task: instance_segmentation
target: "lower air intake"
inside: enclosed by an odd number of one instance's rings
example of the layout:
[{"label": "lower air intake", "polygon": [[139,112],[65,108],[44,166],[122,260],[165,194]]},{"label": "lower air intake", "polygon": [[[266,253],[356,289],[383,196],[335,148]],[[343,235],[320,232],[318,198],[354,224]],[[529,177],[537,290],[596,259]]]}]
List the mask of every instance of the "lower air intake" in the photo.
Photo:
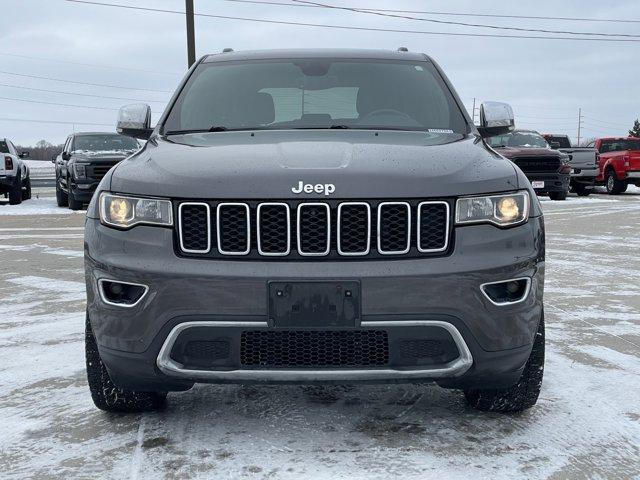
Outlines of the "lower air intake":
[{"label": "lower air intake", "polygon": [[241,332],[241,364],[245,367],[276,368],[302,368],[325,367],[345,368],[364,367],[378,367],[388,365],[389,357],[388,335],[386,331],[378,330],[330,331],[303,331],[297,330],[275,331],[256,330]]}]

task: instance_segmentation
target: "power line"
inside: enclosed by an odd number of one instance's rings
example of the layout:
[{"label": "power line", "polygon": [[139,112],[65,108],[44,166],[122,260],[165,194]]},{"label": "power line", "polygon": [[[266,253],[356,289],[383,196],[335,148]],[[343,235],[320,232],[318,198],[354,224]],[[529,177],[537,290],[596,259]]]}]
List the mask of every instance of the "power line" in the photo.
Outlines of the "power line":
[{"label": "power line", "polygon": [[113,126],[113,124],[95,123],[91,122],[71,121],[64,121],[48,120],[34,119],[16,118],[0,117],[0,121],[22,122],[37,123],[63,124],[66,125],[82,125],[105,126]]},{"label": "power line", "polygon": [[[554,20],[584,22],[621,23],[640,23],[640,20],[628,19],[607,19],[568,17],[536,16],[515,15],[495,14],[469,13],[434,11],[408,10],[387,9],[367,8],[358,8],[359,10],[380,12],[418,14],[424,14],[444,16],[478,17],[489,18],[523,19],[544,20]],[[320,8],[313,5],[295,4],[273,1],[243,0],[220,0],[225,2],[265,5],[271,5],[293,7],[303,7]]]},{"label": "power line", "polygon": [[89,106],[74,104],[69,104],[53,102],[40,101],[25,99],[6,97],[0,96],[0,100],[13,101],[41,104],[48,105],[61,106],[68,107],[83,108],[99,110],[103,110],[118,111],[119,109],[103,107],[93,106]]},{"label": "power line", "polygon": [[96,68],[122,70],[157,74],[170,75],[174,76],[183,74],[179,72],[167,72],[135,68],[119,66],[112,66],[95,64],[47,58],[30,56],[19,54],[0,52],[0,55],[4,56],[34,60],[74,65],[84,66]]},{"label": "power line", "polygon": [[5,71],[0,71],[0,73],[8,75],[30,78],[42,79],[52,81],[74,84],[93,86],[104,87],[128,90],[147,91],[151,92],[164,93],[171,93],[170,91],[162,90],[158,90],[145,88],[125,87],[127,86],[118,85],[95,83],[83,82],[65,79],[27,74],[18,73]]},{"label": "power line", "polygon": [[492,29],[525,32],[531,32],[557,34],[591,36],[614,37],[623,37],[636,38],[640,37],[639,35],[629,34],[617,34],[589,32],[578,32],[563,30],[537,29],[518,27],[508,27],[502,26],[451,21],[449,20],[441,20],[397,14],[386,13],[350,7],[339,6],[315,2],[307,0],[291,0],[297,3],[312,5],[323,8],[340,10],[392,18],[420,21],[440,24]]},{"label": "power line", "polygon": [[160,103],[165,104],[168,102],[156,100],[147,100],[125,97],[119,97],[109,96],[90,94],[86,94],[74,92],[69,92],[49,89],[45,89],[21,86],[0,83],[0,87],[5,87],[35,91],[78,96],[109,99],[139,102],[156,103]]},{"label": "power line", "polygon": [[[623,125],[622,123],[605,121],[598,119],[597,119],[590,117],[586,117],[585,115],[585,118],[592,122],[599,123],[607,124],[615,126],[621,126]],[[628,128],[628,124],[624,124],[626,127],[624,128]],[[609,125],[604,125],[607,126]]]},{"label": "power line", "polygon": [[[447,36],[487,38],[504,38],[525,39],[560,40],[605,42],[639,43],[640,39],[604,38],[586,38],[576,37],[554,36],[512,35],[500,34],[445,32],[419,30],[395,29],[341,25],[264,19],[260,18],[229,16],[197,13],[195,15],[201,17],[243,21],[259,23],[284,25],[335,29],[357,31],[396,33]],[[85,0],[63,0],[72,3],[111,7],[121,8],[133,10],[158,12],[184,15],[185,12],[174,10],[150,8]]]}]

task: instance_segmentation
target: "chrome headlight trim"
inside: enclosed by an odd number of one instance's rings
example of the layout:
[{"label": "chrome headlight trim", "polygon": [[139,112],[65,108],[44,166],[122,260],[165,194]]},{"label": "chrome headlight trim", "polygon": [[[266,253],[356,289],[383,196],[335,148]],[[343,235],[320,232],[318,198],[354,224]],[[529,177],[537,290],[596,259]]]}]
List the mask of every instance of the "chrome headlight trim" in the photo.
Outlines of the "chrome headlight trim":
[{"label": "chrome headlight trim", "polygon": [[[478,195],[461,197],[456,200],[455,220],[455,224],[460,226],[478,224],[490,224],[502,228],[507,228],[521,225],[527,222],[529,218],[531,204],[530,193],[526,190],[520,190],[518,191],[487,195]],[[482,218],[460,220],[460,209],[463,201],[471,199],[489,199],[493,204],[493,215]],[[496,214],[497,202],[501,199],[507,197],[518,197],[522,198],[522,214],[516,221],[501,221]]]},{"label": "chrome headlight trim", "polygon": [[[144,197],[125,195],[109,192],[101,192],[98,203],[99,209],[99,217],[102,224],[114,228],[122,230],[127,230],[138,225],[147,225],[163,227],[173,227],[174,223],[173,218],[173,209],[172,202],[168,199],[153,197]],[[114,198],[126,200],[131,202],[132,210],[132,216],[130,220],[125,223],[120,223],[111,221],[107,213],[107,199]],[[166,206],[168,214],[166,220],[155,220],[138,216],[136,212],[136,204],[141,201],[146,201],[157,202]]]}]

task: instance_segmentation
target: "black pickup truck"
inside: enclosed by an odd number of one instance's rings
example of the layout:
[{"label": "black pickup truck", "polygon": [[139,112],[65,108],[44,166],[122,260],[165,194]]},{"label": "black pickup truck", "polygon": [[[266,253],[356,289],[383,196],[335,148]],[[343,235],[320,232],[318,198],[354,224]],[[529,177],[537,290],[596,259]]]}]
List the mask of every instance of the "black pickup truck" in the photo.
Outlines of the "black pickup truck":
[{"label": "black pickup truck", "polygon": [[78,210],[90,201],[96,188],[101,180],[112,167],[140,148],[139,143],[135,139],[114,133],[86,132],[69,135],[60,154],[52,159],[55,165],[56,183],[56,196],[58,206],[67,206],[72,210]]},{"label": "black pickup truck", "polygon": [[481,127],[476,127],[440,67],[425,54],[402,51],[335,50],[289,50],[256,52],[232,52],[205,56],[190,69],[156,126],[151,127],[149,106],[132,105],[121,108],[117,130],[148,141],[144,148],[108,171],[88,209],[85,227],[85,268],[87,292],[86,355],[89,386],[95,405],[104,410],[133,411],[162,407],[168,391],[188,390],[195,383],[436,382],[443,387],[462,389],[472,407],[494,411],[519,411],[534,405],[540,391],[544,365],[543,289],[545,265],[544,227],[541,207],[523,171],[489,147],[482,138],[513,130],[513,110],[506,104],[488,101],[481,106]]}]

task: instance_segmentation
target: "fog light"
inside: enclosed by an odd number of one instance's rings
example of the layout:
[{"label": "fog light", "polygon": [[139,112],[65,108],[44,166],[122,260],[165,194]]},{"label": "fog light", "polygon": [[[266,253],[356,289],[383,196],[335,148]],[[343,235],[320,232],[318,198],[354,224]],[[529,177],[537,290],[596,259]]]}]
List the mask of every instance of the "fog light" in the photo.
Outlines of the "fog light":
[{"label": "fog light", "polygon": [[481,290],[486,297],[495,305],[506,305],[518,303],[523,301],[527,298],[530,289],[531,279],[527,277],[521,278],[498,282],[488,283],[481,285]]},{"label": "fog light", "polygon": [[99,279],[98,285],[100,296],[103,302],[110,305],[125,307],[132,307],[138,304],[147,293],[148,287],[145,285],[114,281],[113,280]]}]

